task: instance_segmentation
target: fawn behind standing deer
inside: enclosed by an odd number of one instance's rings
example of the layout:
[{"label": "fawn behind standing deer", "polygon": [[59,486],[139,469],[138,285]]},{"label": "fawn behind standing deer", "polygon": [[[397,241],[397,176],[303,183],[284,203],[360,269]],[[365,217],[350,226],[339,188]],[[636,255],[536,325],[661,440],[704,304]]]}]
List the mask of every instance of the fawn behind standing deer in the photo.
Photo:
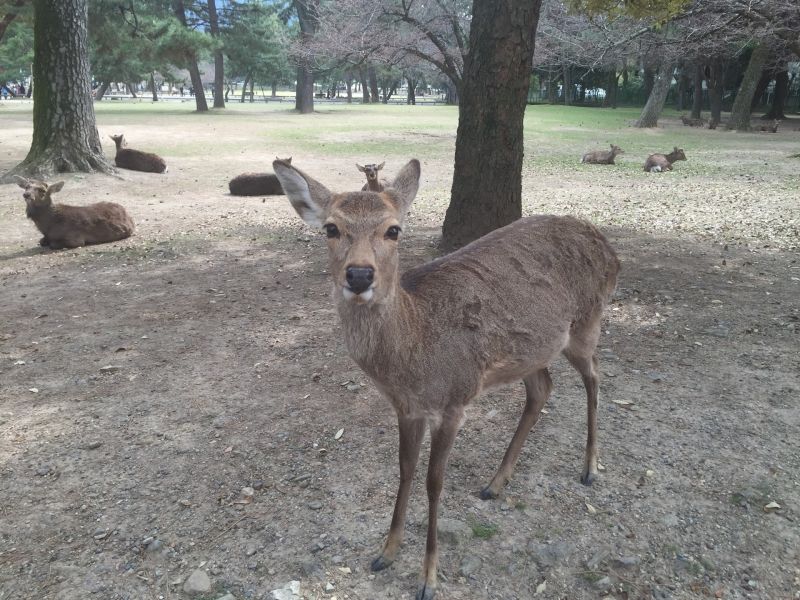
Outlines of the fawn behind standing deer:
[{"label": "fawn behind standing deer", "polygon": [[417,600],[430,600],[437,589],[437,521],[439,500],[447,459],[469,403],[486,388],[522,379],[526,389],[526,404],[520,421],[496,475],[481,494],[486,500],[497,496],[509,479],[528,433],[536,422],[552,387],[548,366],[562,352],[581,375],[587,392],[588,432],[582,481],[589,485],[597,474],[596,417],[598,394],[598,367],[596,352],[603,311],[615,286],[620,263],[606,238],[593,225],[571,217],[539,216],[521,219],[453,253],[403,273],[399,272],[399,248],[404,220],[419,187],[420,163],[412,159],[382,193],[366,191],[335,194],[297,168],[277,160],[272,166],[294,208],[307,223],[326,231],[335,301],[348,351],[397,411],[400,438],[400,483],[389,533],[381,554],[372,562],[372,570],[381,570],[392,564],[401,543],[411,485],[426,427],[431,431],[431,449],[426,482],[429,504],[426,550]]}]

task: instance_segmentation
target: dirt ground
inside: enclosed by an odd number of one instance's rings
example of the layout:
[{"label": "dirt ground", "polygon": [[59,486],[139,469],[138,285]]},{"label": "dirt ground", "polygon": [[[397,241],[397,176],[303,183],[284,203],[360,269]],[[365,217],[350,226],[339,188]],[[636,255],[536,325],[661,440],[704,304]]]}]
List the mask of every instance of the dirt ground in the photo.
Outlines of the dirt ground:
[{"label": "dirt ground", "polygon": [[[17,186],[0,186],[0,599],[188,599],[183,583],[199,568],[208,575],[211,587],[194,598],[396,599],[413,597],[425,542],[424,459],[415,480],[404,547],[395,565],[375,575],[368,569],[387,532],[397,484],[397,437],[394,411],[347,356],[331,301],[323,236],[301,224],[284,197],[234,198],[227,195],[226,180],[240,171],[265,170],[273,155],[293,155],[294,163],[336,190],[362,185],[353,163],[386,158],[389,175],[411,156],[405,147],[392,152],[393,133],[369,154],[375,135],[353,133],[345,145],[326,143],[326,122],[382,118],[364,108],[314,116],[314,126],[290,139],[302,116],[235,108],[209,126],[195,116],[100,110],[101,134],[123,128],[132,146],[163,153],[171,169],[165,176],[125,172],[118,178],[70,175],[58,201],[81,204],[102,199],[124,203],[138,224],[136,236],[119,243],[55,252],[42,250]],[[602,225],[624,261],[622,277],[601,339],[600,477],[590,489],[578,483],[585,436],[585,401],[581,381],[563,360],[552,369],[555,389],[542,420],[528,440],[513,479],[499,500],[486,502],[476,496],[500,462],[523,405],[521,384],[490,391],[473,404],[453,450],[443,493],[440,573],[441,599],[624,598],[800,599],[800,262],[797,255],[800,202],[796,133],[719,137],[696,148],[672,173],[655,176],[640,172],[640,154],[629,150],[617,168],[570,164],[569,140],[554,141],[548,154],[534,114],[524,182],[525,212],[581,213]],[[424,181],[402,243],[405,267],[436,257],[436,243],[452,172],[453,112],[441,112],[447,131],[432,143],[446,152],[421,148]],[[21,109],[0,114],[5,129],[0,172],[22,159],[30,140],[30,115]],[[654,143],[667,149],[678,136],[701,135],[668,123]],[[433,134],[398,107],[399,130]],[[272,593],[298,580],[300,593]],[[241,140],[261,136],[245,153]]]}]

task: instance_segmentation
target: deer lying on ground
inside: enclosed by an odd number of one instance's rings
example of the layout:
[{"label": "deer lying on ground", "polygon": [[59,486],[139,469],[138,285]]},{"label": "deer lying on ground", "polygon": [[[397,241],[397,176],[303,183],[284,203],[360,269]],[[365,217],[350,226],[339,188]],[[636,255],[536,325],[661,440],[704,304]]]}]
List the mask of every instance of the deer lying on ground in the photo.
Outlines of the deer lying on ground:
[{"label": "deer lying on ground", "polygon": [[781,121],[779,119],[775,119],[772,124],[765,124],[760,126],[758,131],[772,133],[777,133],[778,128]]},{"label": "deer lying on ground", "polygon": [[39,245],[48,246],[52,249],[73,248],[85,245],[111,242],[127,238],[134,232],[134,222],[124,208],[119,203],[101,202],[85,206],[74,206],[52,203],[52,194],[61,190],[64,185],[63,181],[49,185],[43,182],[17,177],[18,185],[25,189],[23,196],[26,202],[26,216],[32,220],[43,235]]},{"label": "deer lying on ground", "polygon": [[[285,195],[276,175],[269,173],[245,173],[237,176],[229,182],[229,188],[231,195],[247,196]],[[291,164],[291,157],[284,159],[276,159]]]},{"label": "deer lying on ground", "polygon": [[657,153],[649,155],[644,165],[644,171],[654,173],[673,170],[672,164],[679,160],[687,160],[683,149],[675,147],[670,154],[663,154]]},{"label": "deer lying on ground", "polygon": [[160,173],[164,173],[168,170],[164,159],[155,154],[129,148],[126,147],[126,143],[123,134],[109,136],[115,143],[116,147],[115,166],[126,169],[145,172]]},{"label": "deer lying on ground", "polygon": [[589,152],[583,155],[581,162],[589,164],[615,164],[615,157],[620,154],[624,154],[624,150],[617,146],[611,143],[610,147],[610,151],[597,150]]},{"label": "deer lying on ground", "polygon": [[400,274],[398,263],[404,220],[419,187],[420,162],[411,160],[383,192],[333,193],[305,173],[279,160],[272,165],[294,209],[311,226],[324,228],[327,238],[335,304],[341,319],[345,343],[350,354],[397,411],[400,440],[400,483],[389,533],[381,554],[371,564],[372,571],[383,570],[395,560],[403,535],[410,490],[426,426],[431,431],[431,450],[426,483],[429,503],[426,549],[417,600],[431,600],[437,585],[437,515],[447,459],[469,403],[485,389],[521,379],[526,387],[526,404],[515,433],[496,474],[480,496],[485,499],[496,498],[510,478],[527,435],[535,424],[552,388],[548,367],[562,353],[582,376],[587,395],[588,435],[581,481],[589,486],[597,474],[596,423],[599,375],[596,351],[603,312],[616,285],[620,262],[606,238],[591,224],[571,217],[539,216],[524,218],[491,233],[453,253]]},{"label": "deer lying on ground", "polygon": [[692,118],[682,115],[680,118],[684,126],[699,127],[704,127],[706,124],[706,120],[702,118]]},{"label": "deer lying on ground", "polygon": [[382,162],[380,165],[372,164],[367,164],[363,166],[356,164],[359,171],[365,173],[368,182],[362,187],[362,191],[371,190],[369,191],[380,192],[384,190],[384,186],[378,179],[378,173],[384,166],[386,162]]}]

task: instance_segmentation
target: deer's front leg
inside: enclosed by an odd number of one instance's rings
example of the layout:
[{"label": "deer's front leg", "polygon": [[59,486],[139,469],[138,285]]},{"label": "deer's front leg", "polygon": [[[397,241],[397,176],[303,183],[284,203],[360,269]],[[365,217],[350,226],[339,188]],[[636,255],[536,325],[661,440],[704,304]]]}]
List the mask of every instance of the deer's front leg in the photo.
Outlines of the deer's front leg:
[{"label": "deer's front leg", "polygon": [[411,419],[398,415],[399,433],[399,451],[400,481],[390,530],[381,555],[372,562],[371,568],[374,572],[387,568],[394,560],[403,538],[405,520],[411,487],[420,451],[421,442],[424,436],[425,419]]},{"label": "deer's front leg", "polygon": [[420,587],[416,595],[416,600],[431,600],[435,595],[437,583],[438,551],[437,544],[437,523],[439,503],[447,460],[463,418],[463,408],[448,410],[443,417],[441,423],[435,428],[431,427],[431,450],[427,478],[427,488],[429,507],[426,551],[422,570]]}]

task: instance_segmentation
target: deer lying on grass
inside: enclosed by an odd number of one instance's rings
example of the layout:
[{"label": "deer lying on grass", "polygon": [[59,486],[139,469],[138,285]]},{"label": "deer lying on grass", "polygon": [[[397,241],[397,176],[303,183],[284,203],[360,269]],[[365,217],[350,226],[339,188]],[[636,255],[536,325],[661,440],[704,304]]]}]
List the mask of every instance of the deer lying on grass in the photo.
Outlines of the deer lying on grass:
[{"label": "deer lying on grass", "polygon": [[682,115],[680,118],[684,126],[699,127],[704,127],[706,124],[706,120],[702,118],[692,118]]},{"label": "deer lying on grass", "polygon": [[420,163],[412,159],[383,192],[333,193],[297,168],[276,160],[272,165],[293,207],[309,225],[325,229],[335,300],[349,353],[397,411],[400,440],[400,483],[388,537],[380,555],[370,565],[375,572],[391,565],[401,544],[410,489],[426,426],[431,431],[431,450],[426,483],[429,503],[426,549],[417,600],[431,600],[437,585],[437,515],[447,459],[469,403],[486,388],[522,379],[526,389],[526,404],[515,433],[496,474],[480,496],[485,499],[496,498],[510,478],[527,435],[536,422],[552,388],[548,367],[559,354],[564,354],[583,379],[587,394],[588,434],[581,482],[591,484],[597,474],[596,421],[599,375],[596,348],[600,336],[602,313],[615,287],[620,263],[606,238],[591,224],[571,217],[537,216],[521,219],[478,240],[453,253],[401,274],[398,267],[403,222],[419,187]]},{"label": "deer lying on grass", "polygon": [[760,126],[758,131],[772,133],[777,133],[778,128],[781,121],[779,119],[775,119],[772,124],[765,124]]},{"label": "deer lying on grass", "polygon": [[378,172],[385,166],[385,161],[379,165],[373,164],[367,164],[363,166],[356,164],[359,171],[365,173],[368,182],[362,187],[362,191],[371,190],[369,191],[380,192],[384,190],[384,186],[378,179]]},{"label": "deer lying on grass", "polygon": [[617,146],[611,143],[610,147],[610,151],[597,150],[586,153],[582,156],[581,163],[592,164],[615,164],[615,157],[620,154],[624,154],[624,150]]},{"label": "deer lying on grass", "polygon": [[109,136],[115,143],[116,147],[115,166],[126,169],[145,172],[160,173],[164,173],[168,170],[164,159],[155,154],[129,148],[126,147],[126,143],[123,134]]},{"label": "deer lying on grass", "polygon": [[26,202],[26,216],[32,220],[43,235],[39,245],[48,246],[52,249],[73,248],[85,245],[111,242],[127,238],[134,232],[134,222],[124,208],[119,203],[101,202],[85,206],[74,206],[52,203],[52,194],[61,190],[64,185],[62,181],[49,185],[43,182],[17,177],[18,185],[25,189],[23,196]]},{"label": "deer lying on grass", "polygon": [[683,149],[675,147],[670,154],[663,154],[657,153],[649,155],[644,165],[644,171],[654,173],[673,170],[672,164],[679,160],[687,160]]}]

